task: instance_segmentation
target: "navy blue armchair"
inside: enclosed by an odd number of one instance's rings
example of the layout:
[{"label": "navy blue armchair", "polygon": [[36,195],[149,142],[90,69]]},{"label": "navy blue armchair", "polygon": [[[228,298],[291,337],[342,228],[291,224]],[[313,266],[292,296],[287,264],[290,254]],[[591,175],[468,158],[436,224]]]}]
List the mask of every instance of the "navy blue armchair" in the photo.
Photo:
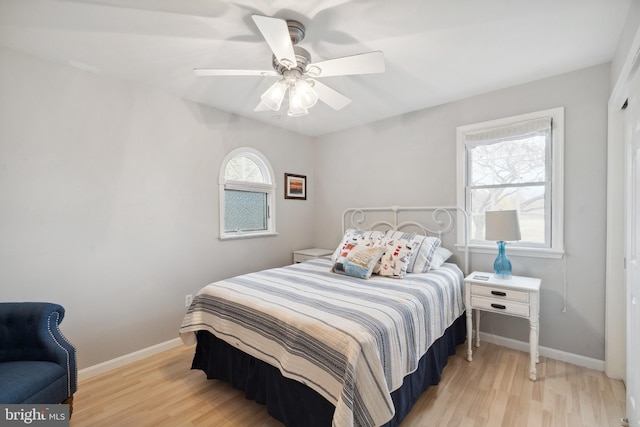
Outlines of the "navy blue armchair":
[{"label": "navy blue armchair", "polygon": [[0,303],[0,403],[11,404],[53,404],[62,403],[69,404],[72,412],[73,395],[77,388],[76,352],[74,347],[60,332],[59,325],[63,318],[65,311],[63,307],[57,304],[37,302],[23,302],[21,303]]}]

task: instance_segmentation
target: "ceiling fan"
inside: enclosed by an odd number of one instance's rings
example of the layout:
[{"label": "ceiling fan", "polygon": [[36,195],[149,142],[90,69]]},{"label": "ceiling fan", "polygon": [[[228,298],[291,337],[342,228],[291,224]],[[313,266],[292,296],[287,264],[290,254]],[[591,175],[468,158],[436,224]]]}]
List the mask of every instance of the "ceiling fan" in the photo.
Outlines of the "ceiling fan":
[{"label": "ceiling fan", "polygon": [[305,36],[305,29],[301,22],[257,15],[251,16],[273,53],[272,62],[273,70],[252,70],[195,68],[194,72],[199,76],[277,76],[282,77],[261,95],[261,101],[254,111],[279,110],[288,90],[288,115],[294,117],[308,114],[308,109],[314,106],[319,99],[336,110],[340,110],[351,103],[351,99],[315,79],[334,76],[381,73],[385,71],[384,56],[380,50],[313,63],[308,51],[297,45]]}]

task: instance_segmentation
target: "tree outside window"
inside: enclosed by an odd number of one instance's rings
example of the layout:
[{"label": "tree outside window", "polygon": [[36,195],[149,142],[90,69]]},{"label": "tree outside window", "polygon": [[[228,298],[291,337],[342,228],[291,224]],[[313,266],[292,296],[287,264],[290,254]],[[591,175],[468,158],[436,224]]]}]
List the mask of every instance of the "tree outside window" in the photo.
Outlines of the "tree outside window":
[{"label": "tree outside window", "polygon": [[469,244],[489,245],[484,236],[486,211],[514,209],[518,211],[522,238],[515,246],[534,248],[562,249],[562,151],[563,139],[560,134],[563,128],[563,108],[509,118],[458,127],[458,149],[459,167],[458,202],[469,214]]}]

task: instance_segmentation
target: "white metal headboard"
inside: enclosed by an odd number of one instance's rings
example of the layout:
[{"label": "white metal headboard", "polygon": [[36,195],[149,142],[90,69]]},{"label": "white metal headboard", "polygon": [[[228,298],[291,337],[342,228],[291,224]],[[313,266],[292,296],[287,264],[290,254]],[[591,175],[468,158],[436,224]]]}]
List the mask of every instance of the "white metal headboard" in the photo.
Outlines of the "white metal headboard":
[{"label": "white metal headboard", "polygon": [[454,206],[438,206],[410,207],[390,206],[388,207],[349,208],[343,212],[342,221],[342,234],[349,228],[355,228],[361,230],[388,229],[411,232],[417,232],[425,235],[436,236],[443,241],[443,236],[451,232],[458,223],[462,226],[464,241],[459,243],[464,251],[464,262],[463,271],[465,275],[469,273],[469,255],[467,234],[468,226],[468,215],[464,209]]}]

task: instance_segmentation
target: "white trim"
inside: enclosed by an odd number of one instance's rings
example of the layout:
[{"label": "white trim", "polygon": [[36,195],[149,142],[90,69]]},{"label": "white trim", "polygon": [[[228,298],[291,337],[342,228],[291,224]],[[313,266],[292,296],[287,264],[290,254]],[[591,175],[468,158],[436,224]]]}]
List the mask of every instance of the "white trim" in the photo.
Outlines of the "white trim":
[{"label": "white trim", "polygon": [[[78,381],[82,381],[155,355],[171,349],[185,344],[180,338],[176,338],[96,365],[82,369],[78,371]],[[539,352],[541,356],[574,364],[580,366],[600,371],[604,371],[605,363],[604,361],[545,347],[539,347]],[[528,353],[529,349],[529,343],[524,342],[482,332],[480,334],[481,342],[490,343]]]},{"label": "white trim", "polygon": [[[552,160],[551,207],[552,223],[550,252],[564,252],[564,234],[563,230],[564,216],[564,136],[565,132],[564,125],[564,106],[555,108],[467,125],[456,127],[456,165],[457,183],[456,200],[459,207],[466,210],[466,184],[467,170],[465,134],[490,128],[501,127],[514,123],[544,117],[552,117]],[[458,229],[458,243],[463,242],[463,237]],[[469,216],[468,228],[471,223],[471,213],[467,212]]]},{"label": "white trim", "polygon": [[[550,249],[548,248],[539,248],[523,247],[507,244],[507,255],[510,257],[528,257],[537,258],[558,259],[562,259],[566,255],[564,251]],[[467,251],[467,247],[470,253],[492,254],[497,255],[497,245],[487,246],[489,245],[479,245],[469,244],[468,246],[456,244],[456,248],[460,251]]]},{"label": "white trim", "polygon": [[184,344],[180,338],[176,338],[171,340],[148,347],[135,352],[112,359],[105,362],[82,369],[78,371],[78,380],[81,381],[110,371],[127,365],[152,356]]},{"label": "white trim", "polygon": [[[277,186],[275,182],[275,175],[271,165],[267,158],[257,150],[249,147],[241,147],[233,150],[225,156],[219,171],[219,241],[270,236],[277,235],[276,228],[276,192]],[[256,232],[234,233],[229,233],[225,232],[225,197],[224,193],[226,188],[244,191],[265,192],[267,199],[267,228]],[[225,170],[229,161],[236,156],[243,156],[251,158],[261,170],[267,182],[261,183],[254,183],[239,181],[227,181],[225,178]]]},{"label": "white trim", "polygon": [[240,181],[226,181],[223,185],[225,189],[243,191],[264,192],[268,192],[274,189],[275,186],[271,184],[259,183],[251,183]]},{"label": "white trim", "polygon": [[606,372],[609,377],[617,379],[625,379],[627,374],[626,363],[626,275],[624,266],[625,250],[625,220],[624,216],[625,204],[625,177],[623,165],[625,164],[625,142],[624,113],[620,110],[628,94],[628,80],[632,74],[640,46],[640,28],[638,28],[626,54],[625,60],[616,81],[608,102],[607,203],[607,231],[605,317],[605,356]]},{"label": "white trim", "polygon": [[[573,364],[579,366],[604,372],[605,362],[601,360],[595,359],[580,355],[540,346],[539,351],[540,356]],[[480,331],[481,346],[483,341],[520,351],[529,353],[529,343],[486,333]]]},{"label": "white trim", "polygon": [[624,169],[625,159],[624,126],[625,118],[624,111],[620,108],[622,104],[613,98],[609,101],[608,112],[607,176],[607,221],[605,265],[605,372],[610,378],[621,379],[626,378],[626,289],[625,254],[625,222]]},{"label": "white trim", "polygon": [[275,179],[275,175],[271,166],[264,155],[259,151],[250,147],[240,147],[233,150],[225,156],[219,174],[219,184],[224,184],[226,181],[224,176],[227,163],[233,158],[237,156],[242,156],[250,158],[254,161],[265,177],[267,183],[276,186]]},{"label": "white trim", "polygon": [[224,237],[219,237],[219,240],[223,241],[232,240],[263,237],[277,236],[279,233],[269,232],[239,232],[233,235],[227,232]]}]

